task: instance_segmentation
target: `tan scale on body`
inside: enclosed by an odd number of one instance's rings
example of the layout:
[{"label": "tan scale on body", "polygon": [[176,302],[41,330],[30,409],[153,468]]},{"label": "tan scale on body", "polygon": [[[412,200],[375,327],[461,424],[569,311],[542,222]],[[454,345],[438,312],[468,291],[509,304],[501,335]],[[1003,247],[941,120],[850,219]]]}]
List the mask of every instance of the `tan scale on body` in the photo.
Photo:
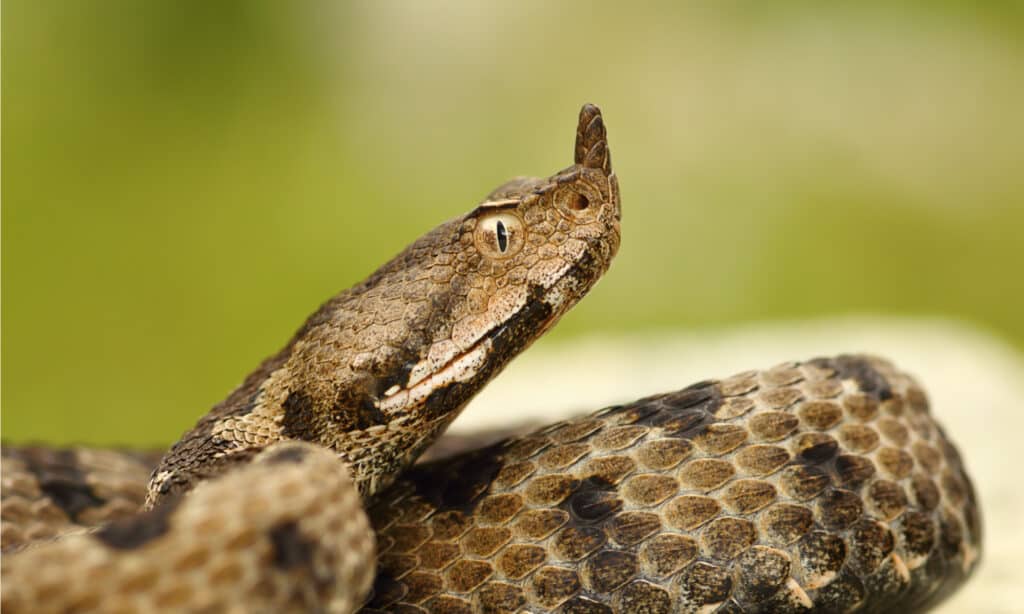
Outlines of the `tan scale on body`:
[{"label": "tan scale on body", "polygon": [[479,389],[580,299],[604,273],[619,246],[620,199],[600,110],[588,104],[580,112],[573,165],[547,179],[517,178],[498,188],[471,212],[433,229],[364,281],[326,302],[279,353],[269,358],[164,455],[145,484],[155,457],[122,451],[8,446],[3,450],[2,605],[4,612],[352,612],[775,612],[909,611],[935,605],[970,575],[980,555],[980,522],[974,494],[957,453],[930,416],[924,393],[912,380],[881,359],[853,356],[813,360],[706,382],[554,425],[488,446],[409,468]]}]

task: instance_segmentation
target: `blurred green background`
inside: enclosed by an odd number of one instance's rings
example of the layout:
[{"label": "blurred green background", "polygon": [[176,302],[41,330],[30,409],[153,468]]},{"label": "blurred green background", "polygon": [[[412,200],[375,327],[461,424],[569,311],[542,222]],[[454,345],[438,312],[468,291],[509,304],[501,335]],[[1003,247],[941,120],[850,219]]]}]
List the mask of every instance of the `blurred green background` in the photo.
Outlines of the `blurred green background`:
[{"label": "blurred green background", "polygon": [[808,2],[725,2],[708,5],[540,2],[504,3],[62,2],[4,1],[2,44],[2,264],[3,436],[18,441],[167,444],[285,340],[321,300],[354,283],[431,226],[468,209],[495,185],[515,174],[547,174],[570,163],[577,107],[587,100],[603,106],[624,199],[623,248],[609,275],[552,335],[557,339],[588,333],[725,326],[750,320],[795,319],[858,312],[962,317],[1024,347],[1024,78],[1024,11],[1019,3],[873,2],[834,8]]}]

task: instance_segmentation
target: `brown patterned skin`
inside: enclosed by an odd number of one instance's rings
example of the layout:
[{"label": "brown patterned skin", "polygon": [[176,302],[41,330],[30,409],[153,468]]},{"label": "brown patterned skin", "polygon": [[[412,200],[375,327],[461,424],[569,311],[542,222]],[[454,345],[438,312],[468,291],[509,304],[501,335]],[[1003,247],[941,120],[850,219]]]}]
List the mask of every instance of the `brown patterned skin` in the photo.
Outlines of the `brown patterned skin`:
[{"label": "brown patterned skin", "polygon": [[968,577],[980,558],[981,530],[976,497],[958,454],[929,413],[926,396],[913,380],[878,358],[845,356],[791,364],[699,384],[561,423],[476,451],[412,468],[369,509],[378,536],[379,570],[367,612],[778,612],[919,611],[938,603]]},{"label": "brown patterned skin", "polygon": [[[365,560],[372,555],[374,539],[360,497],[341,460],[325,448],[302,442],[284,442],[268,447],[251,462],[218,478],[201,482],[188,496],[107,525],[94,532],[70,535],[4,556],[2,606],[3,612],[239,612],[348,612],[357,606],[373,578],[373,569]],[[137,493],[144,492],[144,479],[137,482]]]},{"label": "brown patterned skin", "polygon": [[[921,611],[953,592],[974,571],[980,556],[981,531],[978,504],[958,453],[929,414],[926,397],[914,381],[880,359],[843,356],[751,372],[614,407],[460,455],[415,466],[379,496],[368,512],[378,536],[378,577],[366,611],[443,612],[561,611],[566,612],[750,612]],[[4,537],[29,509],[43,516],[41,537],[50,529],[44,518],[64,516],[52,503],[79,500],[76,518],[130,511],[111,502],[143,498],[146,459],[108,451],[57,451],[35,448],[4,451]],[[194,508],[223,512],[216,532],[202,539],[238,540],[221,534],[225,527],[265,526],[264,559],[292,550],[268,535],[296,512],[279,497],[257,496],[263,506],[234,502],[246,490],[231,482]],[[6,611],[49,611],[44,596],[73,595],[87,604],[110,587],[85,584],[70,575],[72,589],[49,593],[44,582],[11,583],[5,560],[3,604]],[[160,555],[170,561],[195,561],[195,538],[162,540],[137,520],[115,524],[121,535],[149,534],[157,548],[180,547],[181,552]],[[274,473],[246,483],[296,489],[336,478],[341,468],[303,468],[291,482]],[[301,611],[309,604],[299,599],[323,583],[302,575],[271,584],[308,587],[284,593],[262,611]],[[170,583],[159,598],[209,599],[238,592],[211,583],[204,590],[174,591]],[[240,510],[267,509],[287,516],[262,522],[229,522],[241,512],[224,511],[220,496]],[[47,569],[45,547],[37,547],[23,565],[35,576]],[[207,573],[222,568],[233,553],[260,571],[259,558],[228,550],[224,557],[205,564]],[[123,590],[115,598],[148,607],[157,596]],[[308,548],[332,552],[313,535],[337,535],[309,530]],[[102,556],[111,550],[89,538],[79,539]],[[90,569],[103,568],[109,560],[89,557]],[[117,476],[118,488],[93,489]],[[361,510],[348,509],[342,516],[356,518]]]},{"label": "brown patterned skin", "polygon": [[0,500],[0,546],[4,552],[31,542],[54,538],[70,529],[94,526],[136,514],[145,500],[147,480],[161,454],[86,448],[58,449],[36,446],[16,447],[4,446],[1,450],[2,496]]}]

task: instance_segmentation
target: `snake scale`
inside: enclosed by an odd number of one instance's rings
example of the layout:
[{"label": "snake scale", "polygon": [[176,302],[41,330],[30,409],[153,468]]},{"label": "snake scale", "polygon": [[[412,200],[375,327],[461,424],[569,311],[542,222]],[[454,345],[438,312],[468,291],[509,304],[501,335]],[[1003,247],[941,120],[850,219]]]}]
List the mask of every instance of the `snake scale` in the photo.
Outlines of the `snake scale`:
[{"label": "snake scale", "polygon": [[620,199],[601,112],[586,104],[579,113],[574,164],[546,179],[516,178],[499,187],[470,212],[435,228],[365,280],[324,303],[279,353],[269,358],[162,456],[115,450],[4,446],[2,604],[4,612],[637,612],[822,612],[922,610],[944,599],[972,573],[980,556],[981,527],[977,502],[959,455],[931,416],[925,394],[915,381],[879,357],[843,356],[794,362],[714,380],[606,409],[427,462],[415,462],[477,391],[582,297],[607,269],[620,244]]}]

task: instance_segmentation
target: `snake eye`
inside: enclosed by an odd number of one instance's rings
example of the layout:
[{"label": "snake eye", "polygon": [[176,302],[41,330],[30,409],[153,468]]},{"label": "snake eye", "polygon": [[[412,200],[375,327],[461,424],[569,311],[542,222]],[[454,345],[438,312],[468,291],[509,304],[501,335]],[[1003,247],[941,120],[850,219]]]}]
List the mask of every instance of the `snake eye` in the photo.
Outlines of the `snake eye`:
[{"label": "snake eye", "polygon": [[516,215],[506,212],[498,212],[479,218],[474,233],[474,240],[477,248],[483,255],[493,258],[507,258],[518,252],[523,246],[525,239],[525,231],[522,221]]}]

